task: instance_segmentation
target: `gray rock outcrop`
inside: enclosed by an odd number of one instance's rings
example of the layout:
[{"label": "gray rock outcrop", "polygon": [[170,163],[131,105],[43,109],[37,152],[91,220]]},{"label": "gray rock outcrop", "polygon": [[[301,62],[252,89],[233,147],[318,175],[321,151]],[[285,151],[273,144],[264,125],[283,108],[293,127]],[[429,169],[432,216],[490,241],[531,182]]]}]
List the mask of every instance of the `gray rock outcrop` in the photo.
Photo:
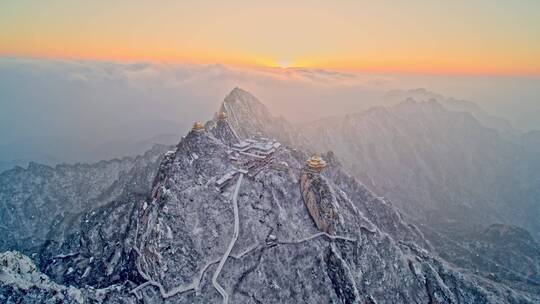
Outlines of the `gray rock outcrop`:
[{"label": "gray rock outcrop", "polygon": [[335,200],[335,196],[331,193],[331,189],[325,179],[319,174],[305,171],[301,174],[300,181],[300,190],[302,194],[303,200],[308,210],[318,229],[327,233],[332,233],[334,230],[335,223],[338,219],[338,214]]}]

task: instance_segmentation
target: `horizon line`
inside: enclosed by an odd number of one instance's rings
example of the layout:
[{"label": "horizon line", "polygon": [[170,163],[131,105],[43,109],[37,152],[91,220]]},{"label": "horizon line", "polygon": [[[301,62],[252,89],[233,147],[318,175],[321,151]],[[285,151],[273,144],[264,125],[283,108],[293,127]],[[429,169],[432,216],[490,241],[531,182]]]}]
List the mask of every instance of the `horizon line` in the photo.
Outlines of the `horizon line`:
[{"label": "horizon line", "polygon": [[361,67],[353,65],[349,66],[299,65],[281,66],[277,63],[259,64],[252,62],[223,62],[216,60],[177,59],[137,58],[121,58],[112,56],[108,57],[98,56],[94,57],[86,56],[70,56],[23,54],[0,53],[0,58],[5,58],[25,60],[71,61],[95,62],[108,63],[125,64],[146,63],[150,64],[177,65],[217,65],[240,68],[257,69],[270,69],[279,71],[296,70],[304,69],[311,70],[341,71],[355,73],[365,73],[372,74],[376,73],[385,74],[398,74],[421,75],[458,76],[482,76],[507,77],[511,76],[518,77],[540,77],[540,71],[507,70],[487,69],[453,69],[435,68],[431,69],[423,68],[415,69],[391,67]]}]

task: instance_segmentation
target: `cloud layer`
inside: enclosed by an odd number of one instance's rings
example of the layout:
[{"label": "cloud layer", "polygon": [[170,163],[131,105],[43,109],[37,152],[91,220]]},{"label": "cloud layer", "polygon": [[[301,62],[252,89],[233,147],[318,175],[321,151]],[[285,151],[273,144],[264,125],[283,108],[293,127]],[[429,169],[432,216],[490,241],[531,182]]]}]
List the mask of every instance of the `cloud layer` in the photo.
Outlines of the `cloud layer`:
[{"label": "cloud layer", "polygon": [[155,141],[182,137],[194,120],[206,120],[212,115],[228,92],[236,86],[246,89],[262,100],[274,112],[296,122],[307,121],[316,118],[362,111],[385,102],[382,98],[388,90],[423,87],[451,96],[473,100],[496,114],[503,113],[524,129],[540,128],[539,78],[468,77],[421,75],[382,75],[300,68],[253,68],[218,65],[169,65],[165,64],[43,60],[11,58],[0,58],[0,161],[19,158],[28,159],[50,159],[70,161],[83,161],[106,157],[121,156],[125,149],[106,149],[108,145],[125,145],[151,140],[153,136],[166,134]]}]

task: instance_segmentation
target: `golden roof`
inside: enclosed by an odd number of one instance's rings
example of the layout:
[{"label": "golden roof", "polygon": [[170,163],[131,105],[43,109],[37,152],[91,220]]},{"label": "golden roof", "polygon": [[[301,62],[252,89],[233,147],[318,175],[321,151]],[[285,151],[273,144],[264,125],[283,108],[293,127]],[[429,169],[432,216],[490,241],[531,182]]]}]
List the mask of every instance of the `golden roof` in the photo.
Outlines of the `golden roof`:
[{"label": "golden roof", "polygon": [[205,129],[203,124],[202,123],[197,121],[193,125],[192,130],[198,131],[203,130]]},{"label": "golden roof", "polygon": [[316,171],[322,171],[326,166],[326,162],[319,156],[311,156],[306,162],[306,163],[308,167],[309,168]]},{"label": "golden roof", "polygon": [[218,118],[221,120],[226,119],[228,116],[226,112],[221,112],[218,114]]}]

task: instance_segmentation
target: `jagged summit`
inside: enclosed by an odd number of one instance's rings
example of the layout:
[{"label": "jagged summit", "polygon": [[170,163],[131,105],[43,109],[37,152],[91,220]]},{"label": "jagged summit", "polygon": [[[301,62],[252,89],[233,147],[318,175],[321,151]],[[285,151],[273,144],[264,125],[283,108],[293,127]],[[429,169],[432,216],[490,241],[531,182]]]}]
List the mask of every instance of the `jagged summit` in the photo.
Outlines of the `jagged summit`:
[{"label": "jagged summit", "polygon": [[217,120],[212,121],[207,124],[211,126],[211,131],[214,136],[224,142],[232,145],[240,142],[242,139],[237,133],[231,125],[229,115],[225,111],[220,111],[217,117]]},{"label": "jagged summit", "polygon": [[248,137],[266,131],[266,127],[272,124],[271,122],[273,117],[268,109],[258,99],[248,92],[236,87],[226,96],[218,112],[226,112],[229,118],[229,122],[241,137]]},{"label": "jagged summit", "polygon": [[302,147],[306,141],[300,136],[295,127],[283,118],[274,116],[265,105],[250,93],[240,88],[236,87],[226,96],[218,111],[227,113],[229,123],[239,137],[246,138],[263,134],[271,138],[275,138],[286,144],[293,144],[298,147]]},{"label": "jagged summit", "polygon": [[224,101],[226,102],[233,103],[255,104],[257,103],[262,105],[262,103],[253,95],[249,92],[238,87],[236,87],[231,90],[231,92],[225,97]]}]

